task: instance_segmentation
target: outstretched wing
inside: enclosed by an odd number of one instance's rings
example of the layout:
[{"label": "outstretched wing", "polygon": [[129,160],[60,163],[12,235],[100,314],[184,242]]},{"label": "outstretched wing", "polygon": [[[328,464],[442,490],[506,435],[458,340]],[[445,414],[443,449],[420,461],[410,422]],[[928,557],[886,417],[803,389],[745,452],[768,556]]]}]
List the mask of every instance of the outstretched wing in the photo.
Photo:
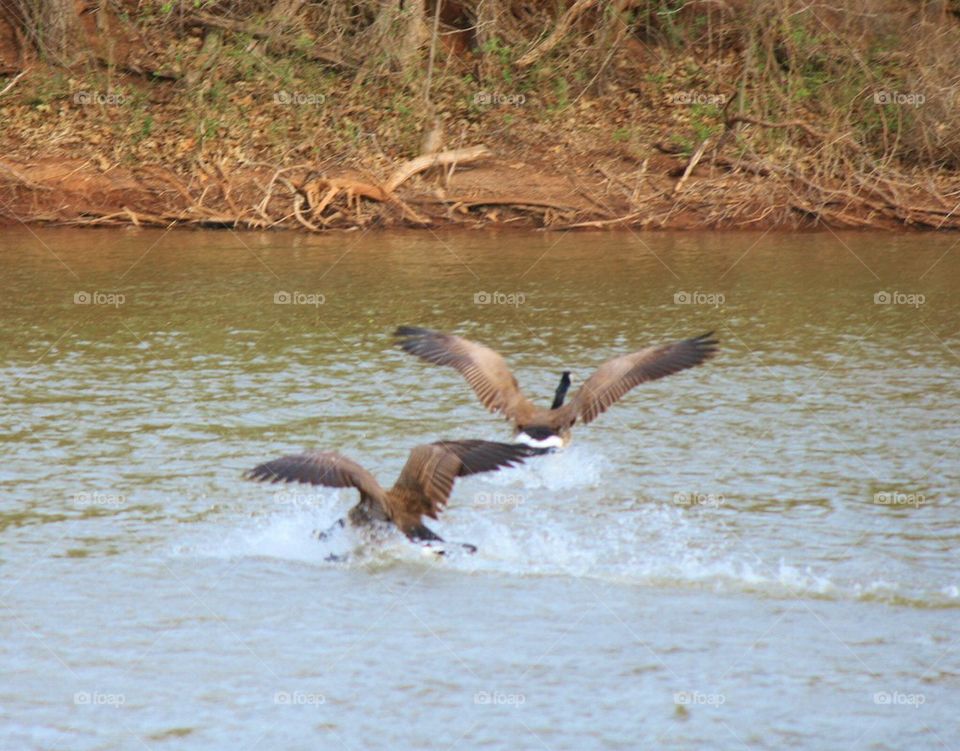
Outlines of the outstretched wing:
[{"label": "outstretched wing", "polygon": [[561,409],[565,418],[590,423],[631,389],[642,383],[655,380],[701,364],[715,354],[718,342],[712,338],[713,331],[698,337],[646,348],[637,352],[609,360],[584,382],[568,403]]},{"label": "outstretched wing", "polygon": [[522,463],[525,458],[547,452],[526,445],[474,440],[444,441],[417,446],[413,449],[396,483],[390,493],[391,503],[396,504],[393,517],[404,530],[407,525],[418,525],[422,516],[434,518],[446,507],[456,478]]},{"label": "outstretched wing", "polygon": [[501,356],[494,350],[458,336],[416,327],[401,326],[395,332],[400,347],[405,351],[433,364],[452,367],[461,373],[486,408],[494,412],[500,412],[508,418],[521,423],[526,422],[535,410],[534,406],[521,392],[517,382]]},{"label": "outstretched wing", "polygon": [[359,490],[362,496],[367,496],[383,504],[385,492],[370,472],[354,461],[334,452],[306,452],[302,454],[288,455],[259,465],[245,473],[244,477],[250,480],[272,482],[294,482],[340,488],[353,487]]}]

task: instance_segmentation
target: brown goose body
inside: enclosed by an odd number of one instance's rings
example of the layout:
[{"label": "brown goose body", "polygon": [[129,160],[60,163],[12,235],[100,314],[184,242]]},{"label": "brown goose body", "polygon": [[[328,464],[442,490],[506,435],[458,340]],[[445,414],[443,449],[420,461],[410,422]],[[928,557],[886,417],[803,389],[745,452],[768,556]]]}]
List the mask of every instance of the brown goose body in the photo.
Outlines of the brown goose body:
[{"label": "brown goose body", "polygon": [[309,452],[285,456],[259,465],[245,474],[246,479],[273,482],[295,482],[339,488],[352,487],[358,490],[361,500],[348,512],[347,519],[354,526],[365,526],[378,522],[393,524],[410,539],[418,542],[443,541],[423,523],[423,516],[436,519],[447,504],[456,478],[512,466],[544,451],[527,446],[478,440],[439,441],[418,446],[412,450],[400,475],[391,489],[384,489],[370,472],[356,462],[336,452]]},{"label": "brown goose body", "polygon": [[712,332],[696,337],[648,347],[607,361],[588,378],[567,403],[563,403],[570,382],[568,371],[564,373],[551,408],[537,407],[524,395],[501,355],[487,347],[458,336],[422,328],[404,326],[396,329],[395,336],[401,349],[429,363],[451,367],[460,372],[488,410],[500,413],[513,424],[516,438],[536,447],[557,447],[569,442],[571,429],[578,421],[585,424],[594,420],[635,386],[664,377],[701,364],[715,354],[718,342],[712,338]]}]

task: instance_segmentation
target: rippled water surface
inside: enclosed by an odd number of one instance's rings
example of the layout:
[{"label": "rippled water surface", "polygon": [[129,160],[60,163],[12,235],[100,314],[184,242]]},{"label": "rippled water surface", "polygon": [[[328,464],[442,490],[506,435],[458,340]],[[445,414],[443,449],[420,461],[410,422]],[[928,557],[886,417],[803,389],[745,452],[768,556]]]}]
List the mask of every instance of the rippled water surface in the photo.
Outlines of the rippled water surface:
[{"label": "rippled water surface", "polygon": [[[21,228],[0,234],[0,449],[0,661],[0,746],[4,749],[638,749],[951,749],[960,747],[960,586],[958,314],[960,248],[952,235],[802,234],[344,234],[319,238],[210,232],[31,231]],[[636,389],[590,426],[578,426],[569,449],[515,469],[460,481],[438,532],[479,546],[479,553],[435,560],[395,538],[373,547],[349,536],[336,544],[356,549],[349,563],[325,563],[331,548],[310,538],[311,531],[334,522],[355,499],[348,491],[262,486],[241,480],[241,471],[284,452],[335,447],[392,482],[412,445],[441,438],[508,438],[507,424],[484,412],[457,373],[422,364],[391,346],[390,332],[401,323],[453,330],[500,349],[529,395],[548,403],[562,370],[572,370],[575,388],[605,359],[651,343],[715,330],[723,349],[710,364]]]}]

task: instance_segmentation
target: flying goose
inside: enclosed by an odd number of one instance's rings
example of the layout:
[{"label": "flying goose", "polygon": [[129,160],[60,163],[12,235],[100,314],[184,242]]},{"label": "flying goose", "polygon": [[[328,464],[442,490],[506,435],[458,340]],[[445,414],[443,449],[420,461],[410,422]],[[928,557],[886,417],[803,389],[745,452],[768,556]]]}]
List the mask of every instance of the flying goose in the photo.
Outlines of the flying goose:
[{"label": "flying goose", "polygon": [[571,428],[577,422],[590,423],[635,386],[670,375],[702,363],[715,354],[717,342],[710,332],[697,337],[653,346],[609,360],[593,373],[564,405],[564,400],[570,385],[570,371],[564,371],[550,409],[536,406],[525,397],[502,357],[492,349],[458,336],[418,327],[400,326],[394,334],[403,350],[433,364],[452,367],[462,374],[487,410],[501,413],[513,423],[516,441],[538,448],[558,448],[569,442]]},{"label": "flying goose", "polygon": [[[244,477],[256,481],[295,482],[341,488],[354,487],[360,492],[360,500],[347,514],[346,521],[354,526],[363,527],[381,523],[393,524],[411,540],[428,546],[443,540],[423,523],[424,516],[436,519],[447,504],[456,478],[511,466],[545,451],[524,445],[475,440],[458,440],[419,445],[412,449],[406,463],[393,487],[386,491],[369,471],[356,462],[336,452],[311,452],[289,455],[261,464],[245,473]],[[344,526],[346,522],[342,518],[331,529]],[[477,549],[471,545],[464,545],[472,553]],[[319,533],[321,540],[328,533]]]}]

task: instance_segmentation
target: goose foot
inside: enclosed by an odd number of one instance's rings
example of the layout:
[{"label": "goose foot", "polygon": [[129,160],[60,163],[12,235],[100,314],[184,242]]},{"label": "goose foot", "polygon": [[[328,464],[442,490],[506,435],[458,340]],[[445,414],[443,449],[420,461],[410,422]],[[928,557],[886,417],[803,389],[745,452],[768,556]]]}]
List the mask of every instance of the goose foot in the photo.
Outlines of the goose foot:
[{"label": "goose foot", "polygon": [[335,532],[345,526],[345,519],[340,519],[325,531],[315,530],[311,533],[311,536],[318,540],[326,540]]},{"label": "goose foot", "polygon": [[438,556],[444,556],[449,553],[454,554],[464,552],[471,555],[476,553],[478,549],[475,545],[464,543],[440,541],[428,541],[419,543],[425,554]]}]

